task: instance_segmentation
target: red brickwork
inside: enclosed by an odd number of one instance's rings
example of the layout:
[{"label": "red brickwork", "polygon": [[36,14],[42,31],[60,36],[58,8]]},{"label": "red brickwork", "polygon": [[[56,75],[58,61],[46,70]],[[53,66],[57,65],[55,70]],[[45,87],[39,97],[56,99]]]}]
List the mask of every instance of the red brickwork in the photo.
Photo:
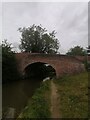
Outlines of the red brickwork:
[{"label": "red brickwork", "polygon": [[36,62],[41,62],[50,64],[56,71],[57,78],[58,77],[59,77],[63,75],[64,74],[72,74],[79,73],[85,71],[85,68],[83,63],[79,60],[77,60],[79,59],[74,57],[63,55],[59,55],[43,54],[38,54],[22,53],[17,53],[16,56],[18,67],[18,68],[22,75],[23,73],[25,68],[29,65]]}]

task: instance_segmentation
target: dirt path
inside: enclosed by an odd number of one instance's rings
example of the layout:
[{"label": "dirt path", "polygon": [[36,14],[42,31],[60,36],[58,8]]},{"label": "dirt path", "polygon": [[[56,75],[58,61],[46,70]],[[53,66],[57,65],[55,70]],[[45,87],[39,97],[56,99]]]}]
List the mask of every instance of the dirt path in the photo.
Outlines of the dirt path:
[{"label": "dirt path", "polygon": [[61,118],[59,107],[60,106],[59,102],[60,104],[58,97],[57,88],[53,81],[51,81],[51,117],[54,118]]}]

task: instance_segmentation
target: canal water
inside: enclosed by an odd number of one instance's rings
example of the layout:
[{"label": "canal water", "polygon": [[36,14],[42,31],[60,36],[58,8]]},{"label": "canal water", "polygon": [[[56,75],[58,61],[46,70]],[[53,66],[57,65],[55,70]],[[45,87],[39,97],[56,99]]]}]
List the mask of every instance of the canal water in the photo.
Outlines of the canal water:
[{"label": "canal water", "polygon": [[21,80],[6,84],[5,83],[2,87],[2,102],[3,100],[2,105],[3,114],[8,108],[14,108],[16,113],[16,116],[20,114],[20,113],[24,108],[27,104],[28,102],[28,100],[30,100],[35,91],[39,86],[40,88],[40,82],[42,81],[38,80],[33,80],[35,79],[31,80],[33,79],[29,80]]}]

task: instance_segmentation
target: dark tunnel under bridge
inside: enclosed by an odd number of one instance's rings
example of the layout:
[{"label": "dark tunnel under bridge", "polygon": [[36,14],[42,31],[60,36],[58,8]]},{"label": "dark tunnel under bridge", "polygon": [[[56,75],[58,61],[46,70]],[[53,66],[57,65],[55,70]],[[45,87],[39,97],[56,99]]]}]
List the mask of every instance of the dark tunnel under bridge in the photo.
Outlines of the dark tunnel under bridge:
[{"label": "dark tunnel under bridge", "polygon": [[37,62],[30,64],[25,67],[24,72],[24,79],[30,79],[31,78],[38,79],[42,80],[47,77],[51,77],[49,78],[51,79],[56,76],[56,71],[55,70],[50,64],[41,62]]}]

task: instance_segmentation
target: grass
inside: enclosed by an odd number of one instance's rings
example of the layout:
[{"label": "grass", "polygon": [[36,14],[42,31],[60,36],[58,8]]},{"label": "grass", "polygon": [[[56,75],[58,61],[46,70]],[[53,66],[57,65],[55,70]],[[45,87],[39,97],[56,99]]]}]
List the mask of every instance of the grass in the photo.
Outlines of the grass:
[{"label": "grass", "polygon": [[58,89],[60,104],[60,113],[62,113],[62,118],[88,118],[88,74],[86,71],[85,73],[77,74],[79,75],[67,76],[68,75],[61,77],[63,78],[57,79],[59,80],[54,80],[55,84],[57,85]]},{"label": "grass", "polygon": [[[82,73],[75,75],[72,76],[66,75],[61,78],[54,80],[55,85],[56,84],[58,91],[57,91],[59,95],[60,105],[60,113],[63,119],[64,118],[88,118],[88,73],[86,72],[84,73]],[[28,103],[27,106],[20,115],[19,118],[51,118],[50,108],[51,106],[51,99],[50,101],[51,90],[50,85],[51,87],[51,82],[49,81],[44,81],[46,82],[42,82],[40,88],[38,88],[32,98]]]},{"label": "grass", "polygon": [[49,118],[50,116],[50,105],[48,101],[51,101],[49,100],[50,98],[49,94],[50,90],[50,81],[44,81],[46,82],[42,82],[40,88],[38,88],[33,96],[31,101],[28,102],[27,106],[24,110],[20,115],[19,118]]}]

